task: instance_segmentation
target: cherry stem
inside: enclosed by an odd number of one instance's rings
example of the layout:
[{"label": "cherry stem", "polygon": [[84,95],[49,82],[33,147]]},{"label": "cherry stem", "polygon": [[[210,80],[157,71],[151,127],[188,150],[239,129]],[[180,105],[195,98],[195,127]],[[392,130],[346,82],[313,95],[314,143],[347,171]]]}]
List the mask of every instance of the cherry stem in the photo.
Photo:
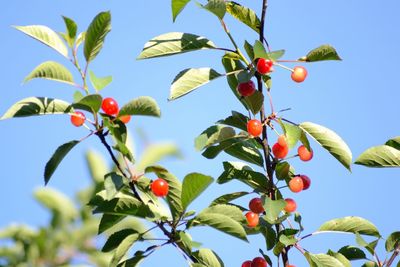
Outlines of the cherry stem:
[{"label": "cherry stem", "polygon": [[273,64],[282,68],[290,71],[291,72],[295,71],[291,68],[285,66],[276,62]]}]

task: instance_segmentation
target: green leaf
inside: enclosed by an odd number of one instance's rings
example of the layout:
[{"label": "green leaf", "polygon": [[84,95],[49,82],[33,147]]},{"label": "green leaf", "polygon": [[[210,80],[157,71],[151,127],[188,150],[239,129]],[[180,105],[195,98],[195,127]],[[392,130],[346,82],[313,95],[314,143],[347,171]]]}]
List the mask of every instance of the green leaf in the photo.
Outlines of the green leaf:
[{"label": "green leaf", "polygon": [[223,19],[227,10],[226,4],[224,0],[208,0],[208,2],[205,6],[201,5],[202,7],[215,15],[221,20]]},{"label": "green leaf", "polygon": [[287,123],[283,123],[282,121],[281,125],[285,134],[288,145],[290,149],[291,149],[296,146],[296,145],[300,139],[303,133],[303,130],[299,127],[295,125]]},{"label": "green leaf", "polygon": [[190,1],[191,0],[172,0],[171,2],[172,11],[173,21],[174,23],[177,17],[184,8]]},{"label": "green leaf", "polygon": [[236,134],[233,128],[217,125],[215,125],[208,128],[201,133],[195,140],[195,146],[196,150],[200,151],[215,144],[219,143],[223,141],[231,138],[235,136]]},{"label": "green leaf", "polygon": [[155,37],[150,40],[145,44],[143,49],[137,59],[145,59],[172,55],[194,51],[199,50],[216,48],[215,44],[211,41],[204,37],[188,33],[176,32],[170,32]]},{"label": "green leaf", "polygon": [[230,205],[225,205],[219,204],[207,208],[202,211],[193,219],[196,224],[207,225],[225,233],[238,238],[242,240],[247,241],[246,233],[241,223],[243,223],[245,219],[240,209],[234,206]]},{"label": "green leaf", "polygon": [[46,26],[40,25],[30,25],[28,26],[14,26],[16,29],[41,42],[46,45],[52,48],[58,52],[65,57],[68,58],[68,52],[67,48],[62,40],[56,32]]},{"label": "green leaf", "polygon": [[392,138],[385,143],[385,145],[387,145],[399,150],[400,150],[400,136]]},{"label": "green leaf", "polygon": [[110,266],[118,266],[116,265],[120,262],[131,247],[139,238],[139,234],[136,233],[132,233],[124,238],[118,245],[118,246],[115,251],[112,259],[110,263]]},{"label": "green leaf", "polygon": [[336,133],[329,129],[320,125],[309,122],[305,122],[300,124],[300,128],[304,130],[308,134],[312,137],[324,148],[340,162],[344,166],[349,170],[351,170],[350,166],[352,162],[352,153],[347,145]]},{"label": "green leaf", "polygon": [[363,152],[360,156],[356,159],[355,164],[362,165],[369,167],[379,167],[377,168],[386,167],[400,167],[400,150],[387,145],[382,145],[373,147],[372,147]]},{"label": "green leaf", "polygon": [[159,117],[161,116],[161,112],[156,101],[152,98],[147,96],[142,96],[137,98],[130,101],[121,107],[118,116],[129,115],[135,115],[150,116]]},{"label": "green leaf", "polygon": [[112,200],[117,193],[123,188],[124,184],[124,178],[120,175],[114,172],[110,173],[105,175],[104,183],[104,187],[106,191],[107,195],[106,201],[107,200]]},{"label": "green leaf", "polygon": [[115,225],[126,217],[125,215],[119,215],[107,214],[103,214],[100,221],[98,229],[98,235],[109,229]]},{"label": "green leaf", "polygon": [[264,237],[264,238],[266,242],[266,246],[267,250],[269,250],[273,249],[276,244],[277,240],[277,236],[275,230],[270,226],[262,226],[264,227],[260,227],[260,231]]},{"label": "green leaf", "polygon": [[310,265],[310,267],[345,267],[340,261],[333,257],[325,254],[312,254],[308,252],[307,252],[304,254],[308,261]]},{"label": "green leaf", "polygon": [[112,76],[98,77],[95,75],[93,71],[89,70],[89,78],[91,83],[93,87],[96,91],[100,91],[101,90],[107,86],[112,82]]},{"label": "green leaf", "polygon": [[211,206],[219,204],[226,204],[230,202],[231,201],[246,195],[250,193],[248,192],[240,191],[242,192],[237,192],[225,194],[213,200],[210,205]]},{"label": "green leaf", "polygon": [[73,220],[78,214],[78,212],[72,201],[68,197],[62,193],[53,189],[47,187],[45,188],[40,188],[35,190],[34,195],[35,199],[44,206],[62,216],[63,220]]},{"label": "green leaf", "polygon": [[249,119],[249,118],[241,113],[234,111],[232,111],[232,115],[222,120],[220,120],[216,123],[232,126],[238,128],[244,131],[247,131],[247,122]]},{"label": "green leaf", "polygon": [[329,45],[322,45],[312,50],[306,55],[305,60],[305,61],[310,62],[320,61],[329,60],[341,60],[334,47],[333,47]]},{"label": "green leaf", "polygon": [[259,40],[256,40],[254,45],[253,48],[254,54],[254,58],[269,58],[264,46]]},{"label": "green leaf", "polygon": [[380,237],[377,239],[373,241],[368,243],[368,242],[364,240],[362,236],[358,233],[355,233],[356,237],[356,241],[358,245],[365,248],[371,255],[375,255],[375,249],[379,241]]},{"label": "green leaf", "polygon": [[272,51],[266,54],[269,55],[266,57],[272,60],[275,61],[281,58],[285,54],[285,50],[281,49],[281,50]]},{"label": "green leaf", "polygon": [[65,16],[62,16],[63,19],[67,30],[65,35],[64,36],[69,46],[72,48],[74,44],[77,32],[77,24],[71,19]]},{"label": "green leaf", "polygon": [[295,171],[293,167],[287,162],[280,162],[276,165],[275,172],[277,179],[282,180],[288,180],[295,175]]},{"label": "green leaf", "polygon": [[87,95],[82,98],[78,101],[72,104],[73,107],[77,109],[80,109],[85,110],[89,112],[98,112],[100,109],[102,103],[102,99],[101,95],[97,94],[90,94],[92,95]]},{"label": "green leaf", "polygon": [[342,263],[344,267],[351,267],[351,263],[350,262],[345,256],[340,253],[335,252],[331,250],[330,249],[327,253],[327,255],[329,255],[335,258]]},{"label": "green leaf", "polygon": [[210,267],[224,267],[224,265],[222,261],[215,252],[209,249],[207,249],[203,248],[199,250],[194,252],[193,255],[200,263],[201,264],[192,264],[191,267],[199,267],[203,266]]},{"label": "green leaf", "polygon": [[143,170],[147,167],[155,164],[159,161],[166,157],[177,157],[177,158],[181,157],[181,153],[178,148],[174,143],[161,143],[157,144],[152,144],[148,145],[143,153],[140,157],[140,161],[138,162],[136,166],[137,170]]},{"label": "green leaf", "polygon": [[365,235],[381,237],[378,230],[372,223],[367,220],[360,217],[352,216],[340,218],[328,221],[321,225],[318,231],[333,231],[342,232],[357,233]]},{"label": "green leaf", "polygon": [[101,251],[104,252],[109,252],[113,250],[119,246],[122,241],[126,238],[131,235],[139,234],[138,232],[133,229],[124,229],[114,233],[108,238]]},{"label": "green leaf", "polygon": [[138,264],[142,262],[148,255],[145,255],[144,252],[140,251],[136,251],[134,256],[127,260],[119,263],[117,266],[118,267],[134,267],[139,266]]},{"label": "green leaf", "polygon": [[267,214],[263,217],[268,223],[273,224],[278,219],[279,215],[285,207],[286,205],[286,201],[282,199],[277,200],[273,200],[267,197],[263,197],[262,199],[263,203],[263,206]]},{"label": "green leaf", "polygon": [[81,141],[73,140],[58,147],[50,159],[47,163],[45,167],[44,178],[46,186],[51,177],[58,166],[64,158],[74,146],[80,142]]},{"label": "green leaf", "polygon": [[235,18],[251,28],[252,29],[258,33],[259,31],[260,25],[261,23],[255,12],[249,8],[243,6],[235,2],[231,1],[230,1],[226,3],[226,8],[227,12]]},{"label": "green leaf", "polygon": [[359,249],[358,247],[350,246],[344,246],[338,250],[338,252],[345,256],[348,260],[353,260],[366,259],[366,256],[363,250]]},{"label": "green leaf", "polygon": [[236,179],[248,185],[254,189],[262,191],[267,191],[268,187],[267,183],[268,179],[264,174],[257,172],[253,171],[249,166],[241,162],[223,162],[224,171],[217,180],[217,183],[222,184]]},{"label": "green leaf", "polygon": [[211,176],[207,176],[199,173],[191,173],[187,175],[186,175],[183,181],[182,186],[182,193],[181,197],[182,207],[185,211],[186,210],[190,203],[195,199],[213,182],[213,178]]},{"label": "green leaf", "polygon": [[76,49],[85,41],[86,33],[87,32],[81,32],[77,37],[75,43],[75,49]]},{"label": "green leaf", "polygon": [[245,98],[244,100],[249,110],[255,115],[259,113],[264,103],[264,96],[261,92],[257,91],[255,91],[252,95]]},{"label": "green leaf", "polygon": [[291,235],[293,236],[280,235],[279,240],[283,245],[288,246],[294,245],[298,241],[295,237],[295,236]]},{"label": "green leaf", "polygon": [[69,70],[67,68],[60,64],[56,62],[52,61],[46,61],[35,68],[29,75],[25,77],[24,82],[27,82],[35,78],[41,78],[60,82],[65,83],[72,85],[74,85],[73,77]]},{"label": "green leaf", "polygon": [[385,247],[387,252],[391,252],[393,251],[400,246],[400,231],[396,231],[398,232],[394,232],[389,235],[385,243]]},{"label": "green leaf", "polygon": [[84,54],[85,58],[88,63],[94,59],[99,53],[103,46],[104,41],[106,36],[111,30],[111,12],[101,12],[93,19],[86,32],[85,38],[84,49]]},{"label": "green leaf", "polygon": [[379,267],[377,263],[372,261],[368,261],[364,263],[361,267]]},{"label": "green leaf", "polygon": [[210,68],[197,68],[199,69],[189,68],[191,69],[186,69],[182,71],[176,76],[171,85],[170,92],[169,100],[174,100],[183,96],[191,92],[199,87],[204,85],[213,80],[222,76],[221,74]]},{"label": "green leaf", "polygon": [[70,104],[62,100],[49,98],[45,97],[28,97],[13,104],[0,119],[1,120],[18,117],[23,117],[43,115],[64,114],[74,112]]}]

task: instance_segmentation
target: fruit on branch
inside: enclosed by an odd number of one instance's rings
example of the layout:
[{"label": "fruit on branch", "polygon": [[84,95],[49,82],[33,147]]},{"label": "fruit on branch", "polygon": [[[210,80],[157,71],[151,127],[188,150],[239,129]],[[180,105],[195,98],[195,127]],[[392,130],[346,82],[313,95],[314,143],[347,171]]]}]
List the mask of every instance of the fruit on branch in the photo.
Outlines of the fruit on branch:
[{"label": "fruit on branch", "polygon": [[304,184],[302,178],[299,176],[294,176],[289,182],[289,188],[292,192],[297,193],[303,190],[304,186]]},{"label": "fruit on branch", "polygon": [[264,207],[263,207],[261,198],[256,197],[251,200],[250,199],[249,205],[249,209],[253,212],[258,214],[264,212]]},{"label": "fruit on branch", "polygon": [[261,257],[257,257],[253,259],[252,262],[251,267],[267,267],[267,263],[265,259]]},{"label": "fruit on branch", "polygon": [[158,197],[164,197],[168,194],[169,188],[168,182],[161,178],[158,178],[151,183],[150,187],[154,195],[155,195]]},{"label": "fruit on branch", "polygon": [[300,175],[301,180],[302,178],[303,184],[303,190],[307,190],[310,187],[311,181],[309,177],[305,175]]},{"label": "fruit on branch", "polygon": [[294,265],[286,265],[286,267],[297,267]]},{"label": "fruit on branch", "polygon": [[263,126],[261,122],[260,121],[256,119],[252,119],[247,122],[247,130],[249,134],[255,137],[259,137],[263,130]]},{"label": "fruit on branch", "polygon": [[262,75],[273,71],[273,61],[268,59],[263,58],[259,58],[257,62],[257,71]]},{"label": "fruit on branch", "polygon": [[279,136],[278,139],[277,143],[279,143],[279,145],[283,146],[287,146],[287,143],[286,136],[283,134]]},{"label": "fruit on branch", "polygon": [[125,124],[126,124],[131,120],[131,116],[129,115],[122,115],[124,116],[120,116],[119,119],[119,120]]},{"label": "fruit on branch", "polygon": [[242,267],[251,267],[252,261],[250,260],[246,260],[248,261],[243,262],[241,266]]},{"label": "fruit on branch", "polygon": [[295,201],[294,200],[290,198],[286,198],[285,201],[286,201],[286,205],[284,209],[285,211],[289,213],[293,212],[297,209],[297,205]]},{"label": "fruit on branch", "polygon": [[306,79],[307,75],[307,71],[304,67],[300,66],[296,66],[291,74],[291,79],[296,82],[299,83],[303,82]]},{"label": "fruit on branch", "polygon": [[239,83],[237,87],[238,93],[243,97],[251,96],[255,91],[255,85],[253,81],[251,80],[250,80],[246,82]]},{"label": "fruit on branch", "polygon": [[118,103],[112,98],[110,97],[108,97],[103,99],[101,107],[105,114],[106,113],[108,115],[113,116],[111,115],[116,115],[119,111]]},{"label": "fruit on branch", "polygon": [[77,111],[72,114],[71,115],[70,119],[72,124],[77,127],[79,127],[83,125],[86,119],[85,114],[79,111]]},{"label": "fruit on branch", "polygon": [[302,146],[299,146],[297,151],[299,156],[300,160],[304,161],[308,161],[312,159],[313,157],[313,150],[308,150],[304,145],[300,145]]},{"label": "fruit on branch", "polygon": [[275,158],[280,159],[282,159],[286,157],[288,153],[289,149],[287,145],[287,144],[284,146],[280,145],[278,142],[274,144],[272,148],[272,152]]},{"label": "fruit on branch", "polygon": [[259,216],[258,214],[251,211],[250,211],[245,214],[245,215],[247,222],[247,226],[251,228],[253,228],[257,226],[259,222]]}]

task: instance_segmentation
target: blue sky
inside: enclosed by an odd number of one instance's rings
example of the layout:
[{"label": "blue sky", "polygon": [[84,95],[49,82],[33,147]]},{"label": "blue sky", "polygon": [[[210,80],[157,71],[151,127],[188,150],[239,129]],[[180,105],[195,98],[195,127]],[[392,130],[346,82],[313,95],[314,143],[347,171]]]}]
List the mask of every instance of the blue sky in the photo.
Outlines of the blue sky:
[{"label": "blue sky", "polygon": [[[245,111],[231,93],[224,79],[219,79],[176,101],[167,102],[170,82],[180,70],[190,67],[212,67],[223,73],[219,51],[203,51],[171,57],[140,61],[135,60],[147,40],[162,33],[176,31],[189,32],[208,37],[219,46],[230,47],[229,41],[214,17],[191,2],[173,25],[170,10],[170,1],[96,1],[51,1],[39,0],[29,4],[21,0],[4,3],[0,29],[3,72],[0,94],[0,114],[16,101],[29,96],[49,96],[71,101],[75,89],[49,81],[34,81],[22,86],[22,79],[37,65],[50,59],[68,65],[67,61],[53,51],[13,29],[11,25],[44,24],[58,31],[65,31],[61,15],[74,18],[82,32],[98,12],[108,10],[112,13],[112,31],[108,36],[101,54],[97,57],[90,68],[100,76],[113,75],[113,84],[102,92],[104,96],[114,96],[120,104],[141,95],[149,95],[157,100],[162,110],[162,119],[137,117],[129,123],[130,130],[143,129],[152,141],[174,141],[178,143],[185,159],[163,162],[167,168],[181,178],[187,173],[195,171],[218,177],[222,170],[221,162],[230,158],[222,155],[213,161],[205,159],[194,148],[192,139],[214,122],[229,115],[231,110]],[[391,0],[383,2],[338,0],[334,2],[308,1],[270,1],[266,25],[266,36],[273,49],[286,49],[285,59],[294,59],[304,55],[313,48],[326,43],[334,45],[344,61],[307,64],[309,76],[303,84],[295,84],[290,79],[290,73],[277,67],[273,75],[272,95],[277,109],[292,108],[284,116],[295,122],[311,121],[332,129],[344,139],[352,150],[354,159],[368,147],[380,144],[400,133],[398,72],[400,31],[399,1]],[[307,174],[312,180],[311,189],[297,195],[287,192],[287,196],[296,198],[307,232],[315,231],[325,220],[351,215],[364,217],[374,222],[385,236],[399,228],[396,212],[398,199],[399,169],[369,169],[354,165],[352,174],[348,172],[333,158],[314,143],[314,159],[308,163],[292,160],[297,172]],[[2,153],[0,199],[1,207],[0,228],[16,221],[36,225],[44,225],[48,219],[47,214],[32,198],[32,190],[42,186],[44,165],[55,149],[61,144],[86,135],[85,130],[71,126],[67,115],[0,121]],[[247,244],[218,232],[201,229],[192,231],[194,239],[217,251],[228,267],[240,265],[242,261],[255,257],[259,247],[263,247],[262,239],[251,237],[251,243]],[[105,152],[97,140],[89,140],[70,153],[54,175],[49,185],[70,195],[89,183],[88,174],[84,162],[84,152],[90,148]],[[352,237],[321,235],[304,242],[303,246],[313,252],[326,252],[328,246],[337,249],[345,242],[355,243]],[[167,248],[156,253],[141,265],[146,267],[170,261],[167,266],[184,266],[185,262],[173,248]],[[219,194],[243,190],[242,184],[234,183],[228,186],[212,185],[205,196],[194,203],[193,208],[200,210]],[[252,43],[258,36],[232,19],[227,19],[227,24],[240,45],[246,39]],[[293,250],[290,256],[296,266],[306,266],[305,261],[298,252]],[[258,10],[259,1],[239,1]],[[241,200],[245,206],[250,198]]]}]

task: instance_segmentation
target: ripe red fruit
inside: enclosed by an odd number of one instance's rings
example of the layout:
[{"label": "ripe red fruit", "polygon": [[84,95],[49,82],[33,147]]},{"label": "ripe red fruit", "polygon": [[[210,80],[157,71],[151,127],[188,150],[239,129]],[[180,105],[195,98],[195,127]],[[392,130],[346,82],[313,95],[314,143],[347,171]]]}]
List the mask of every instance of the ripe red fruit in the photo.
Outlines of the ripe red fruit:
[{"label": "ripe red fruit", "polygon": [[301,178],[303,182],[303,190],[306,190],[310,187],[311,181],[309,177],[305,175],[300,175]]},{"label": "ripe red fruit", "polygon": [[283,146],[287,146],[287,143],[286,136],[283,134],[279,136],[278,139],[277,143],[279,143],[279,145]]},{"label": "ripe red fruit", "polygon": [[299,83],[304,81],[307,76],[307,71],[304,67],[300,66],[296,66],[293,70],[293,71],[291,75],[291,79],[296,82]]},{"label": "ripe red fruit", "polygon": [[103,99],[101,107],[105,114],[106,113],[108,115],[116,115],[119,111],[118,103],[112,98],[108,97]]},{"label": "ripe red fruit", "polygon": [[286,267],[297,267],[294,265],[286,265]]},{"label": "ripe red fruit", "polygon": [[250,260],[246,260],[248,261],[243,262],[241,266],[242,267],[251,267],[252,261]]},{"label": "ripe red fruit", "polygon": [[120,116],[119,119],[119,120],[125,124],[126,124],[131,120],[131,116],[129,115],[122,115],[124,116]]},{"label": "ripe red fruit", "polygon": [[280,159],[282,159],[286,157],[288,153],[289,149],[287,145],[286,146],[282,146],[278,143],[275,143],[272,148],[272,153],[273,153],[275,158]]},{"label": "ripe red fruit", "polygon": [[263,75],[269,72],[273,71],[272,65],[273,67],[273,61],[269,60],[270,59],[259,58],[257,64],[257,71],[261,74]]},{"label": "ripe red fruit", "polygon": [[237,89],[239,93],[242,97],[250,96],[254,93],[256,89],[255,90],[255,85],[253,81],[251,80],[249,80],[249,81],[241,83],[238,84]]},{"label": "ripe red fruit", "polygon": [[300,160],[304,161],[308,161],[312,159],[313,157],[313,151],[311,148],[310,152],[304,145],[300,145],[302,146],[299,146],[297,152],[298,150],[298,153]]},{"label": "ripe red fruit", "polygon": [[262,132],[263,128],[262,124],[259,120],[255,119],[253,119],[247,122],[247,130],[249,134],[255,137],[258,137]]},{"label": "ripe red fruit", "polygon": [[297,206],[296,202],[294,200],[290,198],[286,198],[285,201],[286,201],[286,205],[284,209],[286,212],[291,213],[289,212],[294,212],[296,210]]},{"label": "ripe red fruit", "polygon": [[302,178],[298,176],[296,176],[290,180],[289,183],[289,189],[293,192],[297,193],[303,190],[304,186]]},{"label": "ripe red fruit", "polygon": [[258,225],[259,221],[259,216],[258,214],[251,211],[250,211],[246,213],[245,216],[247,220],[247,226],[251,228],[256,227]]},{"label": "ripe red fruit", "polygon": [[253,259],[252,262],[251,267],[267,267],[267,263],[265,259],[261,257],[257,257]]},{"label": "ripe red fruit", "polygon": [[249,202],[249,209],[253,212],[258,214],[264,212],[264,207],[263,207],[261,198],[256,198],[258,197],[254,198]]},{"label": "ripe red fruit", "polygon": [[71,115],[70,119],[72,124],[77,127],[82,126],[84,123],[86,119],[85,114],[79,111],[77,111],[72,114]]},{"label": "ripe red fruit", "polygon": [[162,178],[158,178],[151,183],[150,187],[154,195],[155,195],[158,197],[163,197],[167,195],[168,194],[169,186],[167,182],[163,179]]}]

